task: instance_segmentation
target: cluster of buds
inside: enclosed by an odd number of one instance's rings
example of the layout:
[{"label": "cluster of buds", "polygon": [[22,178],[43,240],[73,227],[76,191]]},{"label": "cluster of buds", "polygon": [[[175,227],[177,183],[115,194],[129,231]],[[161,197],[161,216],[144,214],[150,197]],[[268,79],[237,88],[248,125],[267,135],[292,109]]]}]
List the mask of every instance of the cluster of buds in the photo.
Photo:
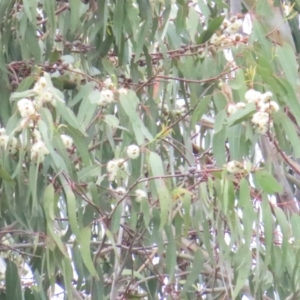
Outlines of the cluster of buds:
[{"label": "cluster of buds", "polygon": [[273,95],[270,91],[262,93],[253,89],[251,89],[246,92],[245,96],[245,100],[249,103],[255,103],[257,110],[257,112],[253,114],[251,121],[257,133],[261,134],[265,134],[267,132],[268,128],[272,126],[272,119],[271,115],[279,110],[279,106],[276,102],[271,100]]},{"label": "cluster of buds", "polygon": [[185,104],[178,104],[178,102],[175,106],[175,108],[174,113],[176,117],[180,117],[184,115],[186,112],[186,108]]},{"label": "cluster of buds", "polygon": [[[70,49],[72,52],[77,53],[86,53],[92,49],[93,48],[89,45],[82,42],[78,40],[76,40],[72,42],[66,41],[64,43],[65,47]],[[62,42],[63,40],[62,36],[60,35],[56,35],[56,37],[55,41],[58,42]]]},{"label": "cluster of buds", "polygon": [[245,168],[244,164],[238,161],[232,160],[234,161],[230,161],[226,164],[224,166],[228,173],[234,174],[237,173],[243,173],[245,172]]},{"label": "cluster of buds", "polygon": [[211,45],[225,47],[229,46],[233,44],[233,42],[238,42],[242,40],[242,35],[237,33],[240,29],[243,23],[242,19],[236,16],[232,16],[229,20],[225,18],[222,24],[217,32],[213,34],[209,42]]},{"label": "cluster of buds", "polygon": [[97,104],[100,106],[104,107],[113,102],[114,102],[114,94],[112,90],[115,87],[113,81],[112,82],[111,78],[106,78],[103,83],[104,87],[101,91],[100,94],[100,99],[99,99]]},{"label": "cluster of buds", "polygon": [[35,92],[36,96],[33,102],[33,104],[36,110],[37,110],[42,107],[43,104],[45,103],[49,103],[54,106],[56,105],[56,102],[54,97],[47,84],[46,78],[41,76],[34,86],[33,91]]},{"label": "cluster of buds", "polygon": [[10,154],[14,154],[17,152],[18,148],[18,142],[17,138],[13,137],[10,138],[7,134],[6,136],[6,132],[5,128],[0,128],[0,147]]},{"label": "cluster of buds", "polygon": [[29,100],[31,99],[24,98],[20,100],[19,100],[17,104],[17,107],[22,118],[30,118],[31,116],[36,114],[36,110],[33,101]]},{"label": "cluster of buds", "polygon": [[45,62],[43,66],[43,70],[46,72],[50,73],[59,72],[61,76],[62,75],[63,75],[67,69],[68,69],[69,65],[68,63],[64,62],[60,59],[59,58],[56,62],[52,63],[48,61]]},{"label": "cluster of buds", "polygon": [[[187,111],[185,103],[178,103],[178,101],[175,105],[175,109],[173,110],[172,111],[173,116],[178,118],[181,117],[186,114]],[[171,112],[167,104],[165,103],[160,102],[158,105],[159,115],[163,119],[167,120],[169,117]]]},{"label": "cluster of buds", "polygon": [[165,103],[163,104],[161,101],[158,105],[158,108],[161,113],[162,116],[169,116],[170,113],[168,105]]},{"label": "cluster of buds", "polygon": [[116,178],[117,174],[119,170],[126,170],[127,168],[127,162],[123,159],[113,159],[115,160],[110,160],[107,164],[106,169],[107,167],[108,176],[108,180],[110,181],[114,181]]}]

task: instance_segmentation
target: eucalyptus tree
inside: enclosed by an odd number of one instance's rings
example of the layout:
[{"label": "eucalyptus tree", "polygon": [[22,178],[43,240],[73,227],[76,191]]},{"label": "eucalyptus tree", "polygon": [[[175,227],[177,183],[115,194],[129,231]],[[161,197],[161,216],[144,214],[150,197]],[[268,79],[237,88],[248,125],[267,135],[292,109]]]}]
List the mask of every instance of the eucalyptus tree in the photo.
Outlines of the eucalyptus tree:
[{"label": "eucalyptus tree", "polygon": [[11,1],[0,1],[1,36],[0,69],[1,106],[0,113],[0,214],[0,299],[298,299],[300,290],[299,248],[300,238],[299,196],[300,154],[299,129],[300,119],[298,58],[300,40],[298,19],[299,1],[224,1],[72,0],[67,1],[35,0]]}]

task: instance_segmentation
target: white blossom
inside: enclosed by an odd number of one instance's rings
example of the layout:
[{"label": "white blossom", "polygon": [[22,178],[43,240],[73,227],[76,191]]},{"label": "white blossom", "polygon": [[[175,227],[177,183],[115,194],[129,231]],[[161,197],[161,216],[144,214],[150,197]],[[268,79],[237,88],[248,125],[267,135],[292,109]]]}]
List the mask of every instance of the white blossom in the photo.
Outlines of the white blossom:
[{"label": "white blossom", "polygon": [[232,34],[236,33],[239,29],[241,26],[239,22],[237,22],[229,24],[227,28],[225,30],[227,33]]},{"label": "white blossom", "polygon": [[117,173],[119,169],[124,170],[126,169],[128,164],[127,163],[124,159],[113,159],[115,160],[111,160],[108,162],[106,167],[108,175],[108,180],[111,181],[115,180]]},{"label": "white blossom", "polygon": [[39,110],[43,105],[43,100],[38,96],[36,97],[35,97],[33,101],[32,100],[35,110]]},{"label": "white blossom", "polygon": [[119,88],[118,91],[119,94],[122,95],[120,94],[126,95],[128,92],[129,91],[125,88]]},{"label": "white blossom", "polygon": [[113,102],[114,100],[114,95],[112,91],[110,90],[105,90],[107,89],[100,91],[100,98],[98,102],[98,105],[101,106],[106,106],[108,104]]},{"label": "white blossom", "polygon": [[231,161],[229,162],[225,165],[227,172],[231,173],[235,173],[240,172],[244,170],[244,167],[242,163],[238,161]]},{"label": "white blossom", "polygon": [[262,93],[253,89],[248,90],[245,94],[245,100],[249,103],[253,102],[257,103],[257,102],[261,101],[262,95]]},{"label": "white blossom", "polygon": [[266,111],[270,113],[274,113],[279,111],[279,107],[278,103],[277,103],[274,101],[270,101],[268,104],[267,102],[265,106],[266,108],[265,112]]},{"label": "white blossom", "polygon": [[135,196],[136,196],[135,198],[136,202],[140,203],[142,200],[147,198],[147,194],[144,190],[138,189],[135,192]]},{"label": "white blossom", "polygon": [[126,161],[123,159],[119,159],[117,160],[118,164],[118,167],[122,170],[126,170],[128,165],[127,161]]},{"label": "white blossom", "polygon": [[53,98],[53,94],[49,91],[45,91],[41,96],[41,98],[42,98],[44,102],[51,102]]},{"label": "white blossom", "polygon": [[9,154],[14,154],[16,153],[18,149],[17,144],[18,146],[18,141],[16,137],[11,137],[8,141],[6,147],[7,152],[11,153]]},{"label": "white blossom", "polygon": [[35,84],[33,90],[37,95],[41,95],[39,94],[43,93],[47,86],[47,82],[45,77],[40,77],[38,81]]},{"label": "white blossom", "polygon": [[67,150],[72,150],[73,148],[73,141],[72,137],[69,136],[65,134],[61,134],[61,138],[64,145]]},{"label": "white blossom", "polygon": [[41,139],[41,133],[35,128],[32,132],[32,138],[34,142],[41,141],[42,137]]},{"label": "white blossom", "polygon": [[243,102],[238,102],[237,104],[236,102],[236,106],[238,109],[242,109],[245,108],[246,104]]},{"label": "white blossom", "polygon": [[238,42],[239,41],[241,41],[243,37],[242,35],[237,33],[238,34],[234,34],[233,37],[233,39]]},{"label": "white blossom", "polygon": [[121,187],[117,187],[115,190],[116,193],[120,196],[122,196],[126,194],[126,192],[125,188]]},{"label": "white blossom", "polygon": [[35,143],[34,143],[31,148],[31,160],[35,162],[41,162],[44,160],[45,156],[49,154],[49,152],[44,142],[40,141],[39,141]]},{"label": "white blossom", "polygon": [[266,133],[268,129],[268,125],[266,124],[259,124],[259,125],[255,127],[255,131],[260,134],[264,134]]},{"label": "white blossom", "polygon": [[135,159],[139,157],[140,153],[140,147],[136,145],[133,144],[127,147],[127,154],[130,159]]},{"label": "white blossom", "polygon": [[6,133],[6,129],[4,128],[0,128],[0,136],[3,135],[7,134]]},{"label": "white blossom", "polygon": [[214,34],[213,34],[209,41],[210,43],[214,45],[218,45],[222,42],[227,38],[226,36],[222,34],[221,35],[217,35],[216,33]]},{"label": "white blossom", "polygon": [[112,173],[117,172],[118,168],[118,162],[115,160],[110,160],[107,164],[106,169],[107,167],[107,171],[108,173]]},{"label": "white blossom", "polygon": [[2,134],[4,135],[0,135],[0,146],[5,147],[6,147],[7,144],[9,139],[9,136]]},{"label": "white blossom", "polygon": [[269,114],[268,113],[263,111],[258,111],[260,112],[257,112],[253,115],[251,120],[254,125],[258,125],[258,126],[267,124],[269,122],[270,118]]},{"label": "white blossom", "polygon": [[211,37],[210,39],[210,43],[213,44],[217,44],[219,40],[218,36],[214,33]]},{"label": "white blossom", "polygon": [[175,107],[175,110],[174,111],[175,115],[180,116],[184,114],[185,114],[186,110],[186,108],[185,104],[179,104],[177,103]]},{"label": "white blossom", "polygon": [[263,102],[267,102],[271,100],[273,96],[272,92],[268,91],[268,92],[263,93],[261,97],[261,99]]},{"label": "white blossom", "polygon": [[21,116],[24,118],[26,117],[30,117],[32,115],[36,113],[34,105],[32,101],[26,98],[22,98],[24,99],[19,100],[17,104],[17,106]]},{"label": "white blossom", "polygon": [[235,111],[236,113],[238,109],[236,105],[236,104],[230,103],[227,107],[227,111],[229,115],[231,115],[235,113]]},{"label": "white blossom", "polygon": [[109,89],[109,88],[114,87],[114,84],[111,78],[109,77],[110,78],[106,78],[103,83],[105,87]]}]

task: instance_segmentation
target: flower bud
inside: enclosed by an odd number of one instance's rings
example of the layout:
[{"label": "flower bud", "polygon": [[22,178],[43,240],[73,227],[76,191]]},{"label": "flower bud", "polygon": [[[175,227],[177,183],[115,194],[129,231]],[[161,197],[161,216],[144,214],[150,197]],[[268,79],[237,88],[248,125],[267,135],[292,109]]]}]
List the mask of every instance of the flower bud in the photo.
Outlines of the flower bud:
[{"label": "flower bud", "polygon": [[245,100],[249,103],[254,102],[256,103],[261,100],[262,97],[262,93],[257,91],[253,89],[248,90],[245,94]]},{"label": "flower bud", "polygon": [[39,141],[35,143],[34,143],[31,148],[31,160],[35,162],[41,162],[44,160],[45,156],[49,154],[49,152],[44,142],[40,141]]},{"label": "flower bud", "polygon": [[225,166],[228,173],[233,173],[233,174],[235,173],[244,171],[244,167],[242,163],[238,161],[231,161],[229,162],[225,165]]},{"label": "flower bud", "polygon": [[19,100],[17,104],[17,106],[21,116],[24,118],[26,117],[30,117],[31,115],[35,114],[36,111],[35,110],[34,105],[32,101],[26,98],[22,98],[24,99]]},{"label": "flower bud", "polygon": [[135,192],[135,197],[136,195],[135,200],[136,202],[140,203],[142,200],[147,198],[147,194],[144,190],[138,189]]},{"label": "flower bud", "polygon": [[72,150],[73,148],[73,139],[69,136],[65,134],[61,134],[61,138],[64,145],[67,150]]},{"label": "flower bud", "polygon": [[127,154],[130,159],[134,159],[138,158],[140,154],[140,150],[139,146],[133,144],[127,147]]},{"label": "flower bud", "polygon": [[110,90],[102,90],[100,93],[100,98],[98,102],[98,105],[101,106],[106,106],[108,104],[113,102],[114,100],[114,95],[112,91]]}]

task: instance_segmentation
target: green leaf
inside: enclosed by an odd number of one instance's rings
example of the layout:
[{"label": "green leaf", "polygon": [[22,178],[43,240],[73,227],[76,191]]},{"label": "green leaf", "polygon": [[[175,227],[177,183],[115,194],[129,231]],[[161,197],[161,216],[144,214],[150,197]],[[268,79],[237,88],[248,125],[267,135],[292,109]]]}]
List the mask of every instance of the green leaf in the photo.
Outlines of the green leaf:
[{"label": "green leaf", "polygon": [[215,118],[214,129],[214,133],[216,134],[220,132],[226,125],[226,121],[227,115],[225,110],[221,110],[216,116]]},{"label": "green leaf", "polygon": [[246,105],[245,108],[241,109],[234,113],[228,118],[227,123],[228,121],[228,126],[232,126],[236,124],[240,123],[245,120],[248,120],[251,115],[256,111],[256,108],[254,103],[250,103]]},{"label": "green leaf", "polygon": [[214,18],[210,21],[209,21],[207,30],[203,31],[203,32],[200,36],[197,41],[197,44],[202,44],[208,41],[216,31],[217,30],[219,29],[225,17],[224,16],[220,16],[215,18]]},{"label": "green leaf", "polygon": [[36,62],[40,62],[41,58],[41,52],[40,48],[36,34],[36,29],[31,22],[27,24],[27,29],[25,35],[25,41],[30,51],[34,57]]},{"label": "green leaf", "polygon": [[160,208],[161,210],[160,219],[161,217],[160,224],[160,228],[162,229],[167,222],[168,218],[169,209],[171,204],[171,196],[166,184],[162,178],[159,178],[164,175],[164,170],[161,158],[159,155],[154,152],[150,152],[149,157],[149,167],[151,168],[152,174],[153,176],[157,178],[158,179],[153,180],[155,181],[156,190],[159,197]]},{"label": "green leaf", "polygon": [[36,77],[34,76],[28,76],[26,77],[22,80],[18,86],[17,90],[15,91],[20,92],[21,92],[29,90],[32,86],[36,79]]},{"label": "green leaf", "polygon": [[208,105],[211,100],[211,99],[210,95],[199,100],[199,102],[196,107],[192,113],[190,128],[194,128],[197,122],[200,122],[202,116],[209,111],[209,107]]},{"label": "green leaf", "polygon": [[218,166],[222,166],[225,164],[226,160],[225,143],[227,138],[226,133],[226,128],[227,127],[223,126],[223,129],[213,136],[213,151],[216,162]]},{"label": "green leaf", "polygon": [[98,279],[98,275],[92,261],[91,256],[91,251],[90,247],[91,239],[91,229],[88,227],[86,227],[82,229],[79,236],[80,236],[80,250],[82,258],[83,261],[88,270],[89,270],[90,274]]},{"label": "green leaf", "polygon": [[273,246],[273,233],[274,235],[273,229],[274,231],[273,222],[273,216],[271,211],[269,202],[267,197],[266,194],[263,194],[262,205],[262,218],[264,227],[265,245],[266,250],[265,254],[266,258],[265,263],[267,266],[271,259],[271,254]]},{"label": "green leaf", "polygon": [[255,213],[253,207],[252,201],[250,195],[250,190],[248,182],[243,178],[240,183],[239,197],[239,201],[238,203],[242,210],[243,214],[243,215],[244,237],[246,246],[250,246],[250,244],[252,240],[253,228],[253,224],[255,220]]},{"label": "green leaf", "polygon": [[284,113],[280,112],[278,112],[275,120],[278,120],[280,123],[285,133],[293,147],[293,151],[295,156],[295,158],[300,158],[300,154],[299,139],[297,131],[294,124]]},{"label": "green leaf", "polygon": [[49,234],[53,239],[60,250],[62,254],[64,254],[68,258],[68,254],[65,247],[57,233],[55,233],[54,228],[54,215],[55,217],[54,210],[54,205],[55,201],[54,196],[54,188],[52,184],[49,184],[45,190],[44,195],[44,212],[46,217],[47,223],[47,229]]},{"label": "green leaf", "polygon": [[124,22],[125,8],[124,1],[117,1],[116,4],[114,14],[113,24],[113,28],[117,46],[119,47],[121,46],[122,38],[122,30]]},{"label": "green leaf", "polygon": [[300,216],[295,214],[294,213],[291,217],[291,223],[293,235],[295,239],[295,245],[298,246],[300,245]]},{"label": "green leaf", "polygon": [[56,106],[58,111],[66,122],[71,126],[79,130],[85,137],[85,131],[79,123],[73,111],[65,105],[64,101],[61,101],[61,97],[60,99],[56,101]]},{"label": "green leaf", "polygon": [[146,37],[152,24],[152,20],[151,18],[147,18],[143,23],[139,31],[139,33],[136,44],[137,45],[135,51],[136,55],[135,56],[135,62],[137,62],[142,52]]},{"label": "green leaf", "polygon": [[93,165],[86,167],[79,171],[78,174],[78,180],[81,181],[86,180],[91,177],[99,177],[101,174],[101,166],[96,165]]},{"label": "green leaf", "polygon": [[265,192],[270,194],[283,192],[282,191],[282,188],[274,177],[268,172],[264,170],[258,170],[260,171],[256,171],[254,177],[255,177],[255,181],[258,187],[262,189]]},{"label": "green leaf", "polygon": [[128,91],[127,95],[121,95],[120,98],[120,102],[122,106],[122,107],[128,116],[132,125],[132,128],[135,134],[137,142],[138,145],[142,145],[144,142],[144,138],[148,138],[146,139],[150,140],[154,139],[140,118],[137,112],[137,106],[139,102],[138,98],[137,98],[135,93],[132,91]]},{"label": "green leaf", "polygon": [[194,284],[194,283],[198,277],[200,272],[203,268],[204,261],[205,261],[202,254],[200,250],[197,250],[195,254],[194,255],[194,259],[192,264],[191,265],[191,270],[187,278],[182,290],[181,294],[182,296],[184,292],[187,291],[190,286]]},{"label": "green leaf", "polygon": [[282,97],[284,101],[288,106],[296,119],[298,126],[300,123],[300,105],[297,97],[296,96],[294,89],[289,82],[283,78],[276,78],[276,81],[280,88]]},{"label": "green leaf", "polygon": [[79,17],[79,9],[81,5],[80,1],[78,0],[70,0],[69,3],[70,3],[71,19],[70,27],[71,33],[74,33],[75,31],[78,27],[80,23],[79,22],[80,18]]},{"label": "green leaf", "polygon": [[236,267],[237,275],[236,283],[234,289],[232,297],[232,299],[236,299],[244,285],[247,280],[248,277],[251,270],[252,264],[252,260],[251,253],[248,247],[247,249],[244,244],[237,250],[241,253],[236,255],[242,257],[241,261],[239,261],[239,265]]},{"label": "green leaf", "polygon": [[165,227],[166,237],[167,235],[168,245],[166,251],[166,269],[168,273],[170,279],[174,279],[173,278],[175,272],[176,264],[176,246],[172,230],[172,226],[170,225],[166,225]]},{"label": "green leaf", "polygon": [[1,178],[6,181],[13,183],[14,181],[13,177],[12,179],[11,177],[1,166],[0,168],[0,178]]},{"label": "green leaf", "polygon": [[281,241],[282,257],[282,267],[286,266],[285,265],[285,260],[287,259],[287,255],[288,241],[290,230],[290,223],[288,222],[286,217],[285,214],[282,209],[278,207],[274,207],[274,209],[277,221],[280,227],[281,231],[282,243]]},{"label": "green leaf", "polygon": [[66,187],[65,188],[66,199],[67,205],[69,222],[72,230],[76,237],[79,237],[79,225],[77,220],[77,216],[76,209],[77,211],[76,199],[74,194],[70,188]]},{"label": "green leaf", "polygon": [[20,300],[24,299],[23,296],[21,285],[20,278],[19,279],[18,269],[15,263],[9,260],[7,262],[5,274],[6,295],[6,299],[8,300],[15,299],[20,299]]},{"label": "green leaf", "polygon": [[112,127],[118,127],[119,123],[119,119],[113,115],[105,115],[104,120],[106,123]]},{"label": "green leaf", "polygon": [[288,44],[284,42],[283,46],[277,46],[276,49],[276,56],[280,63],[285,73],[287,79],[293,88],[297,85],[298,72],[297,67],[297,63],[294,51],[292,47]]}]

